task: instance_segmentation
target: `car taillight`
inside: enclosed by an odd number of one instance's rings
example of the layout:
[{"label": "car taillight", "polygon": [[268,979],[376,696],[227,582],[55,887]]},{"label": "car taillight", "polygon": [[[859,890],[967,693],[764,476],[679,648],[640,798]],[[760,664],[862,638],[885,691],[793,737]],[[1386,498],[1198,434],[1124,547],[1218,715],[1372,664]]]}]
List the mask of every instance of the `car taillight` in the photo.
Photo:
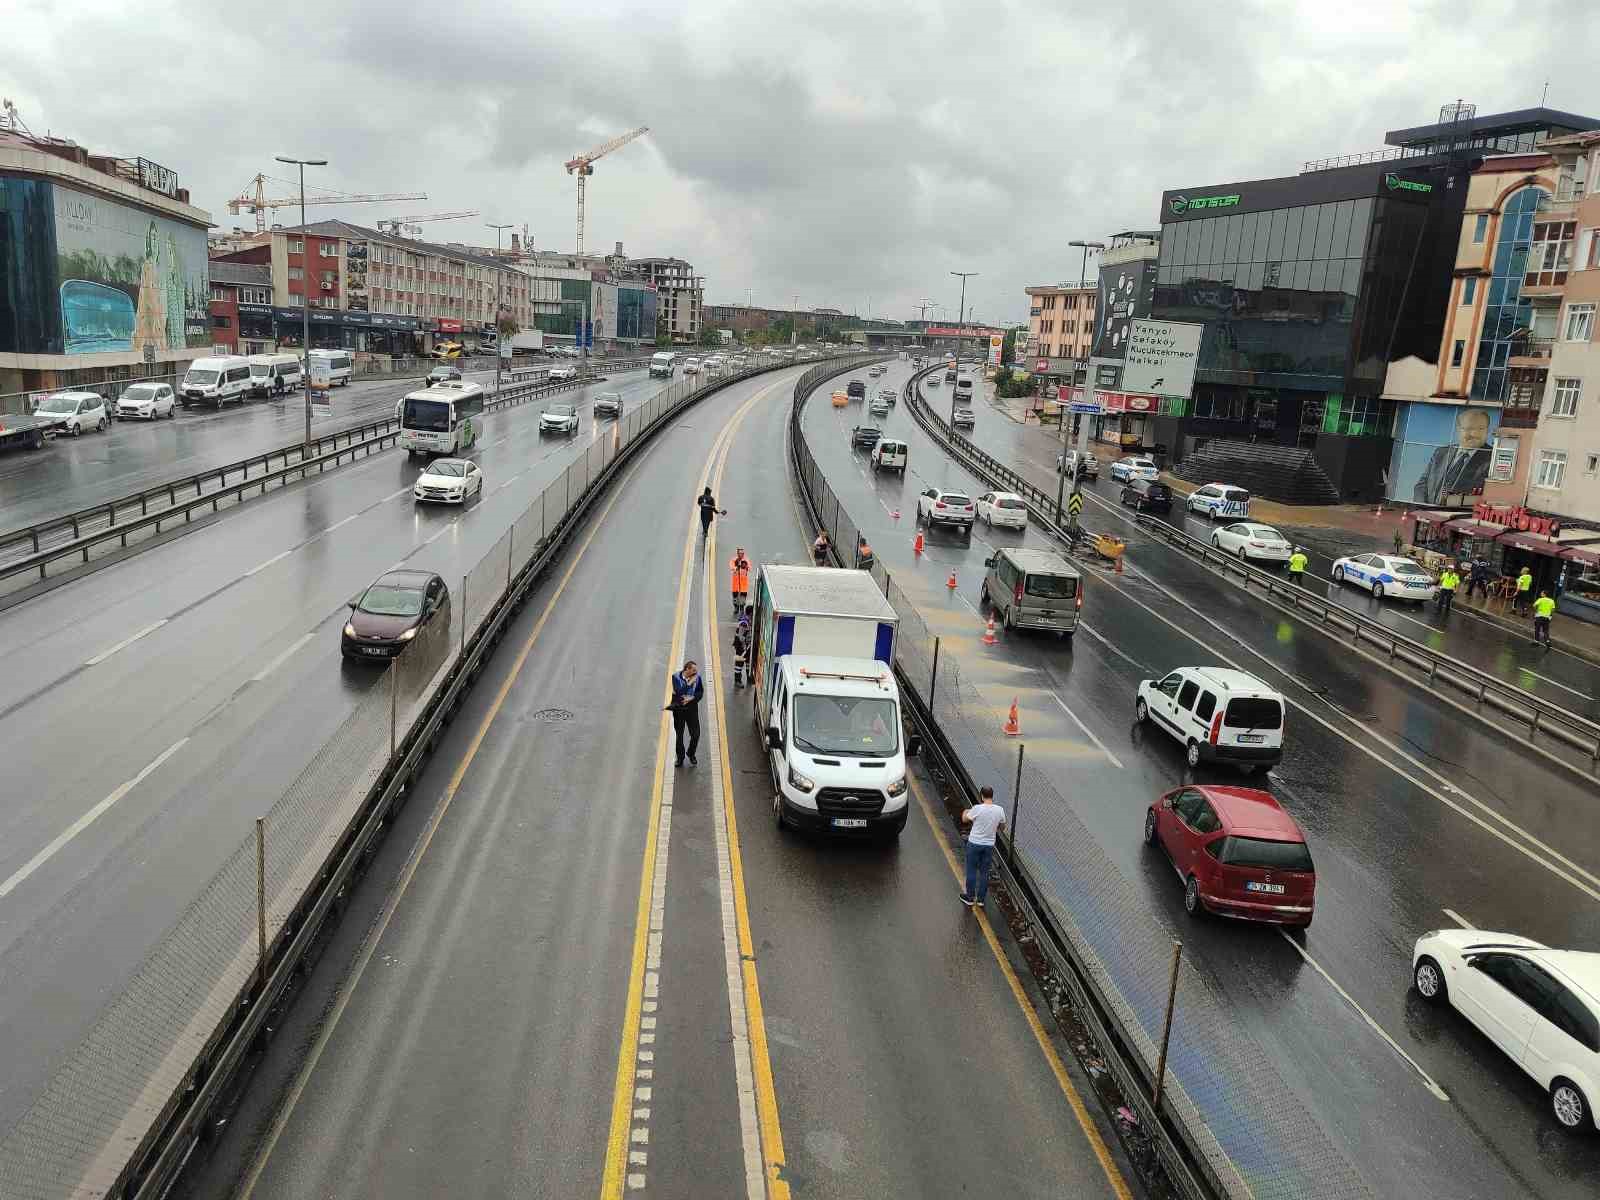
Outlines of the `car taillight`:
[{"label": "car taillight", "polygon": [[1081,586],[1077,592],[1075,598],[1075,608],[1081,611],[1083,604],[1083,594]]},{"label": "car taillight", "polygon": [[936,502],[934,507],[938,509],[942,509],[946,508],[945,501],[940,500]]},{"label": "car taillight", "polygon": [[1213,745],[1217,745],[1224,714],[1219,710],[1213,718],[1209,734],[1209,743]]},{"label": "car taillight", "polygon": [[1014,604],[1021,605],[1023,598],[1023,584],[1019,582],[1015,585],[1014,592]]},{"label": "car taillight", "polygon": [[1249,545],[1254,548],[1265,548],[1265,543],[1258,541],[1250,541]]}]

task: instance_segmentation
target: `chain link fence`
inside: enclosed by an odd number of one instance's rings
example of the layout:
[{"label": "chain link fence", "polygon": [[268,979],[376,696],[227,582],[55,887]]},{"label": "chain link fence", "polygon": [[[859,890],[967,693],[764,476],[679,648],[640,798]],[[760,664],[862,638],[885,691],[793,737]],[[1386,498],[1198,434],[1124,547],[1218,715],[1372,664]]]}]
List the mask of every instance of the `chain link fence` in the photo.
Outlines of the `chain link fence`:
[{"label": "chain link fence", "polygon": [[358,697],[337,729],[195,898],[0,1143],[0,1199],[32,1200],[129,1195],[154,1133],[163,1127],[238,1012],[249,1005],[275,951],[288,943],[304,899],[333,868],[337,855],[394,756],[520,573],[529,568],[624,449],[705,389],[772,368],[766,368],[677,380],[607,425],[510,525],[500,539],[456,585],[446,618],[432,620]]},{"label": "chain link fence", "polygon": [[[916,575],[902,587],[879,559],[871,571],[900,619],[895,652],[898,665],[972,780],[991,784],[1008,815],[1012,862],[1024,872],[1128,1044],[1141,1059],[1146,1079],[1155,1076],[1172,963],[1172,929],[1142,916],[1149,906],[1048,775],[1024,756],[1018,789],[1018,743],[1001,732],[1006,710],[983,697],[962,675],[960,657],[931,633],[940,598],[926,590],[939,586]],[[1372,1195],[1345,1153],[1336,1146],[1216,985],[1187,957],[1180,968],[1163,1103],[1220,1195],[1261,1200],[1365,1200]],[[791,427],[795,468],[843,564],[852,562],[859,528],[816,464],[797,416]],[[1140,837],[1142,809],[1130,814],[1126,836]]]}]

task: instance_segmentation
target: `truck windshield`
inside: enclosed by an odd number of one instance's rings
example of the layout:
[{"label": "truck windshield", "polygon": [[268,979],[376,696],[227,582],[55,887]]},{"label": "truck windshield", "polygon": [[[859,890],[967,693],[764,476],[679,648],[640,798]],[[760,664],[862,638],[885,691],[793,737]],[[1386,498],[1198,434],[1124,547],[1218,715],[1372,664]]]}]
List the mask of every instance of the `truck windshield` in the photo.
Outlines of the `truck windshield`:
[{"label": "truck windshield", "polygon": [[403,405],[402,428],[430,432],[448,432],[451,427],[450,405],[446,402],[429,400],[407,399]]},{"label": "truck windshield", "polygon": [[794,710],[794,738],[796,747],[814,754],[846,754],[859,757],[889,757],[898,747],[898,720],[894,701],[882,698],[802,695],[796,698]]}]

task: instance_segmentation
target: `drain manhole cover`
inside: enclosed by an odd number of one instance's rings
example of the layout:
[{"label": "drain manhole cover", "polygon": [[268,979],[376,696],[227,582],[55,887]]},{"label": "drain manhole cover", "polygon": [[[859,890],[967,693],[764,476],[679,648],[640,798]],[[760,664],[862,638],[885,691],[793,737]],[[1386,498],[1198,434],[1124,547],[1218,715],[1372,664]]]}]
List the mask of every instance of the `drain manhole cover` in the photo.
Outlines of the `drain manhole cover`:
[{"label": "drain manhole cover", "polygon": [[563,722],[572,720],[574,715],[571,711],[558,708],[546,708],[533,713],[530,719],[537,721]]}]

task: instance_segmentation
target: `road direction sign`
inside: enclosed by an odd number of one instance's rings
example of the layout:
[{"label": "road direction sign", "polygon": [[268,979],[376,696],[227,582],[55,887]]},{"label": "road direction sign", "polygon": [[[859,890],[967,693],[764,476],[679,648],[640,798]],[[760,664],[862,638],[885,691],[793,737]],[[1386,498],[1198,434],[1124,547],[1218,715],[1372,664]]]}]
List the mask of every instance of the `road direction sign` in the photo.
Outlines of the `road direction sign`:
[{"label": "road direction sign", "polygon": [[1067,507],[1069,515],[1075,517],[1081,515],[1084,501],[1082,493],[1075,492],[1070,496]]}]

